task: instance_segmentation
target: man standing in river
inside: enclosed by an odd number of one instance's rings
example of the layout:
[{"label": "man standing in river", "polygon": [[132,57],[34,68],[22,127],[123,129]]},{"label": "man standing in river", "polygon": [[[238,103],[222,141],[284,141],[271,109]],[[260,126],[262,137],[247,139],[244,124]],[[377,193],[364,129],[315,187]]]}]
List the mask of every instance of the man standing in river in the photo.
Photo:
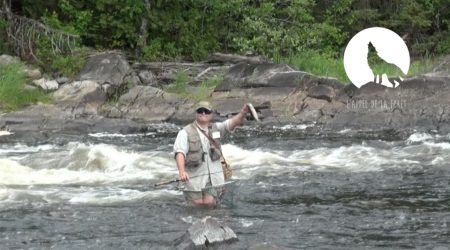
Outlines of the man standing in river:
[{"label": "man standing in river", "polygon": [[215,188],[203,189],[210,186],[212,187],[224,184],[224,175],[220,159],[221,157],[220,140],[228,133],[232,132],[236,126],[242,123],[249,109],[246,104],[239,113],[231,118],[222,122],[210,123],[213,118],[213,108],[209,102],[201,101],[195,107],[195,121],[179,131],[174,144],[174,150],[176,163],[179,171],[179,178],[185,185],[184,194],[187,201],[195,205],[215,205],[218,197],[218,194]]}]

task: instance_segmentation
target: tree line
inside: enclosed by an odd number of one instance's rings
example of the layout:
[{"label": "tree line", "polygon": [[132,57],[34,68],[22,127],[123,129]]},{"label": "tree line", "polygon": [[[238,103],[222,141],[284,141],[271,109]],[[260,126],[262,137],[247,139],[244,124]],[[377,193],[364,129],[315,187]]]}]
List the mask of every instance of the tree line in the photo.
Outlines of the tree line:
[{"label": "tree line", "polygon": [[[410,49],[411,55],[417,57],[432,56],[450,53],[450,0],[271,0],[79,0],[3,0],[0,28],[8,28],[8,16],[4,14],[8,7],[10,13],[39,21],[53,28],[77,36],[79,45],[99,49],[121,49],[141,60],[171,60],[175,59],[200,60],[206,57],[210,52],[247,53],[261,55],[271,58],[284,57],[309,51],[315,51],[336,58],[342,56],[346,44],[353,35],[365,28],[376,26],[385,27],[394,31],[404,39]],[[0,35],[0,50],[4,51],[8,50],[8,41],[6,32],[2,31]],[[35,46],[46,46],[43,41]]]}]

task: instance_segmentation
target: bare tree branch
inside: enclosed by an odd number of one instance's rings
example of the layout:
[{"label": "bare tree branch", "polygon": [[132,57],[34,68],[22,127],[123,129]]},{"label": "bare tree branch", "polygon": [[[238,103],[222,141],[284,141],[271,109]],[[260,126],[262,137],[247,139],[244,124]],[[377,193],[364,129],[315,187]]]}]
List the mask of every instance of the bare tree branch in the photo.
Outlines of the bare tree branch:
[{"label": "bare tree branch", "polygon": [[79,37],[79,36],[52,28],[36,20],[21,16],[15,15],[11,12],[5,0],[3,0],[3,10],[0,11],[0,17],[5,18],[8,22],[6,31],[8,43],[10,43],[15,53],[22,58],[29,58],[31,55],[36,61],[35,50],[41,37],[46,37],[49,39],[51,50],[53,54],[68,53],[72,52]]}]

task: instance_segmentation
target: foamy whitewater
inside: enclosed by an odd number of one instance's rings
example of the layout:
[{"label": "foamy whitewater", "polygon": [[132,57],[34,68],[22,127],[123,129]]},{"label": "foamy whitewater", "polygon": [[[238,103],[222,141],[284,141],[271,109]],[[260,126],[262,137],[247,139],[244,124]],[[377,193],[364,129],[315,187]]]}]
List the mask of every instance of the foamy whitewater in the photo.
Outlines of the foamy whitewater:
[{"label": "foamy whitewater", "polygon": [[[324,223],[321,233],[301,243],[294,239],[280,240],[280,235],[285,233],[266,228],[264,234],[274,233],[278,238],[268,237],[286,247],[315,247],[313,239],[322,234],[332,238],[322,241],[331,246],[338,224],[330,227],[329,223],[334,223],[326,213],[322,214],[320,206],[331,206],[333,214],[346,213],[347,209],[358,209],[376,224],[381,222],[382,214],[370,215],[375,207],[389,210],[386,216],[395,216],[390,219],[398,222],[395,214],[404,211],[408,220],[415,218],[409,206],[425,204],[421,209],[425,211],[430,209],[426,202],[429,197],[437,207],[449,205],[448,190],[441,190],[449,187],[448,180],[450,153],[450,136],[416,133],[403,141],[363,140],[342,139],[342,141],[312,138],[294,140],[290,136],[273,138],[262,136],[254,138],[245,131],[238,131],[223,147],[224,154],[234,169],[234,184],[224,205],[225,220],[252,233],[248,240],[253,241],[259,230],[269,224],[275,227],[285,220],[291,231],[289,235],[299,237],[299,226],[315,230],[311,223]],[[105,133],[89,134],[86,141],[70,141],[52,144],[48,141],[34,146],[19,142],[0,144],[0,211],[14,211],[10,209],[31,209],[38,219],[40,211],[52,211],[58,209],[81,212],[85,206],[97,217],[101,216],[103,207],[110,211],[112,206],[117,207],[115,218],[128,215],[117,211],[127,207],[130,214],[137,205],[142,216],[146,210],[154,223],[165,223],[165,210],[169,209],[181,214],[169,219],[183,222],[204,216],[197,213],[182,212],[186,209],[181,191],[175,183],[154,189],[153,183],[179,178],[172,152],[172,144],[176,133],[158,138],[157,132],[138,134],[111,134]],[[9,247],[22,245],[11,238],[16,224],[0,227],[0,232],[4,237],[8,237]],[[52,243],[43,246],[61,248],[71,246],[70,242],[37,233]],[[372,222],[356,215],[341,215],[336,223],[352,223],[341,221],[347,216],[349,220],[359,220],[370,229]],[[169,235],[159,242],[157,234],[150,237],[156,249],[168,247]],[[118,248],[130,246],[120,241],[96,246]],[[312,125],[279,127],[274,130],[302,130]],[[348,235],[349,245],[341,241],[343,247],[354,246],[355,242],[365,242]],[[361,230],[360,225],[351,224],[349,235]],[[414,242],[411,235],[405,232],[405,239],[400,245]],[[390,201],[403,198],[410,197],[399,207]],[[408,190],[421,189],[417,197],[408,195]],[[370,244],[361,246],[377,246],[377,240],[367,239]],[[449,214],[445,212],[436,221],[449,219]],[[88,240],[75,247],[82,249],[90,244]],[[422,180],[430,172],[436,180]],[[431,246],[426,239],[421,246]],[[176,227],[179,234],[186,229]],[[37,219],[43,224],[53,222]],[[386,246],[393,244],[397,244],[387,240]],[[143,249],[150,245],[137,245]],[[70,219],[70,214],[60,212]],[[145,209],[138,204],[147,204]],[[393,226],[399,230],[410,230]],[[446,226],[443,233],[450,231]],[[279,210],[284,216],[275,213]],[[344,136],[348,131],[341,131]],[[83,225],[78,225],[83,232]],[[20,225],[27,224],[21,220]],[[23,234],[28,230],[22,228]],[[118,224],[125,222],[119,219]],[[243,248],[249,245],[242,243]]]},{"label": "foamy whitewater", "polygon": [[[95,203],[110,202],[141,198],[158,194],[179,194],[165,189],[145,192],[129,189],[111,188],[109,187],[129,182],[146,184],[150,186],[155,183],[176,178],[178,173],[170,150],[160,151],[136,152],[130,147],[107,144],[89,144],[77,142],[71,142],[66,145],[60,146],[48,144],[36,146],[27,146],[22,144],[4,145],[0,149],[0,201],[4,202],[24,199],[24,195],[16,195],[29,192],[31,198],[52,196],[51,202],[90,202]],[[384,147],[375,147],[362,143],[332,148],[322,147],[311,149],[303,149],[299,148],[279,150],[272,150],[266,145],[250,150],[231,144],[224,144],[223,153],[236,169],[234,179],[247,179],[257,175],[281,175],[304,171],[338,171],[361,172],[380,171],[391,168],[401,168],[406,169],[423,164],[440,166],[450,161],[450,142],[435,142],[432,135],[424,133],[411,134],[403,146],[396,146],[390,142],[380,142]],[[134,137],[145,134],[135,134],[127,135],[102,133],[91,135],[97,137]],[[40,186],[63,186],[58,190],[38,191]],[[95,187],[76,190],[64,188],[73,185]],[[169,150],[171,145],[167,145]]]}]

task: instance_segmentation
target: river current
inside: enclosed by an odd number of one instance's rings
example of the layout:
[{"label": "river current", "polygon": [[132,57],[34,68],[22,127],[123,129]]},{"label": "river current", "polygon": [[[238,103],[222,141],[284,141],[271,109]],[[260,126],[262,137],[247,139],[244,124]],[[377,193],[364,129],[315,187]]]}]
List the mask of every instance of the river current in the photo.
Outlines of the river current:
[{"label": "river current", "polygon": [[209,216],[229,226],[240,239],[226,249],[245,249],[257,244],[268,243],[282,247],[298,249],[449,249],[450,243],[450,136],[416,132],[405,139],[394,139],[347,136],[347,130],[339,131],[332,137],[320,133],[304,135],[309,126],[290,126],[256,129],[249,127],[238,128],[226,141],[223,150],[234,170],[234,182],[227,186],[227,191],[218,208],[198,209],[186,206],[182,193],[175,184],[154,188],[153,183],[178,178],[172,151],[173,143],[179,126],[164,123],[147,132],[138,134],[112,134],[104,133],[73,135],[56,134],[51,137],[25,141],[12,135],[0,136],[0,249],[171,249],[192,223]]}]

